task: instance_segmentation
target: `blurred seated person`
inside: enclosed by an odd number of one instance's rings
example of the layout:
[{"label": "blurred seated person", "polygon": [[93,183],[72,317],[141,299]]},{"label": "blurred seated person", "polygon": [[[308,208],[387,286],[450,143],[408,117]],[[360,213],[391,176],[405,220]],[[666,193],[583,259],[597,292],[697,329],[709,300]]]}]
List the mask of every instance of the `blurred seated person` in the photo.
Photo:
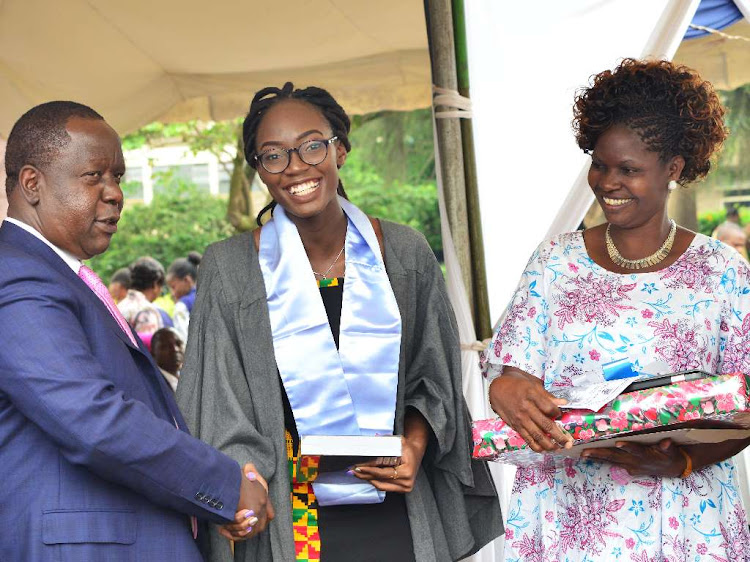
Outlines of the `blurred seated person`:
[{"label": "blurred seated person", "polygon": [[726,224],[733,224],[741,227],[741,222],[738,207],[734,206],[730,206],[726,212],[726,216],[725,221],[719,226]]},{"label": "blurred seated person", "polygon": [[151,336],[158,330],[166,326],[166,314],[152,303],[161,294],[165,279],[164,267],[155,259],[151,257],[140,257],[130,266],[131,280],[131,286],[125,298],[118,303],[118,307],[127,321],[149,347]]},{"label": "blurred seated person", "polygon": [[202,256],[197,252],[190,252],[186,258],[177,258],[170,266],[167,273],[166,280],[175,303],[174,311],[172,315],[175,329],[183,341],[187,341],[189,320],[196,295],[196,284],[198,267]]},{"label": "blurred seated person", "polygon": [[179,373],[184,361],[184,344],[173,328],[163,328],[156,331],[151,338],[151,353],[165,379],[173,390],[176,391],[179,378]]},{"label": "blurred seated person", "polygon": [[125,298],[130,287],[131,281],[130,270],[127,268],[120,268],[111,276],[108,288],[110,294],[116,303]]},{"label": "blurred seated person", "polygon": [[748,258],[748,252],[747,248],[748,236],[739,224],[731,221],[725,221],[716,228],[713,233],[713,237],[738,251],[747,261]]}]

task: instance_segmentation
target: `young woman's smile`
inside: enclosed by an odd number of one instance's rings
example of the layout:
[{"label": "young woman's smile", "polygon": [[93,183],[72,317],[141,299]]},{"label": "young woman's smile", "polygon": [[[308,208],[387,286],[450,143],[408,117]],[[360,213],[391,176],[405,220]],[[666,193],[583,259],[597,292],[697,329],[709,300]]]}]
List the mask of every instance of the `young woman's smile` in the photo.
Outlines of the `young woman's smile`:
[{"label": "young woman's smile", "polygon": [[[338,169],[345,161],[347,151],[339,142],[334,140],[330,125],[319,109],[308,103],[297,100],[285,100],[276,104],[267,111],[258,128],[256,142],[257,152],[261,160],[271,152],[273,160],[268,163],[273,170],[273,165],[288,158],[288,165],[278,173],[271,173],[261,164],[256,168],[274,200],[292,217],[306,219],[329,213],[341,214],[336,199],[339,180]],[[325,157],[317,164],[308,164],[300,156],[300,151],[309,150],[311,142]]]}]

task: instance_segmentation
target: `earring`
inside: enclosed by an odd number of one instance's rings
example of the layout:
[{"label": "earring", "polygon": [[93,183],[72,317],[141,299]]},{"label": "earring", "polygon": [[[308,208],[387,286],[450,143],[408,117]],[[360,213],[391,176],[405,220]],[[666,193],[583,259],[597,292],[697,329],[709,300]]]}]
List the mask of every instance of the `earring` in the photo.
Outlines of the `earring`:
[{"label": "earring", "polygon": [[668,184],[668,190],[670,191],[674,191],[678,186],[677,182],[674,180],[670,180]]}]

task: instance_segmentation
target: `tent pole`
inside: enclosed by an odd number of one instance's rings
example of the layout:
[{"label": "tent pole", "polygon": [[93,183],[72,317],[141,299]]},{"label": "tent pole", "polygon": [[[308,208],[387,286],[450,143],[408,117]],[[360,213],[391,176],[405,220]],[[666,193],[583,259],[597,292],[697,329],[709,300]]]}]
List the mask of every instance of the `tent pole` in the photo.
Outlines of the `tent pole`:
[{"label": "tent pole", "polygon": [[[461,127],[456,118],[436,119],[436,133],[440,158],[446,212],[455,247],[463,281],[472,310],[476,309],[474,303],[472,274],[473,268],[467,211],[466,191],[464,187],[464,165],[461,147]],[[424,0],[433,83],[437,86],[457,91],[457,82],[451,7],[449,0]]]},{"label": "tent pole", "polygon": [[[471,119],[461,119],[460,123],[462,143],[467,211],[467,217],[471,247],[473,290],[473,314],[477,339],[483,340],[492,336],[492,321],[489,310],[489,301],[482,228],[481,213],[479,201],[477,173],[473,131],[473,123]],[[470,98],[470,86],[464,4],[464,0],[452,0],[458,91],[462,97]]]}]

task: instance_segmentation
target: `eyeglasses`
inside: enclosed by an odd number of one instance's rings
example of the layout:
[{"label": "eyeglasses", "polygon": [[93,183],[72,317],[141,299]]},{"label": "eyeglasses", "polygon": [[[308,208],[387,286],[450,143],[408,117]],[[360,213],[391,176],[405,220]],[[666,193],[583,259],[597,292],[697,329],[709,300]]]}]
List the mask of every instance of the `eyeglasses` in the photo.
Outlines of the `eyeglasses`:
[{"label": "eyeglasses", "polygon": [[339,138],[334,136],[326,140],[309,140],[302,143],[296,148],[289,148],[273,147],[255,156],[255,160],[260,163],[267,172],[274,174],[278,174],[284,172],[290,164],[292,152],[296,152],[301,160],[305,163],[313,166],[321,163],[326,159],[328,151],[328,146]]}]

